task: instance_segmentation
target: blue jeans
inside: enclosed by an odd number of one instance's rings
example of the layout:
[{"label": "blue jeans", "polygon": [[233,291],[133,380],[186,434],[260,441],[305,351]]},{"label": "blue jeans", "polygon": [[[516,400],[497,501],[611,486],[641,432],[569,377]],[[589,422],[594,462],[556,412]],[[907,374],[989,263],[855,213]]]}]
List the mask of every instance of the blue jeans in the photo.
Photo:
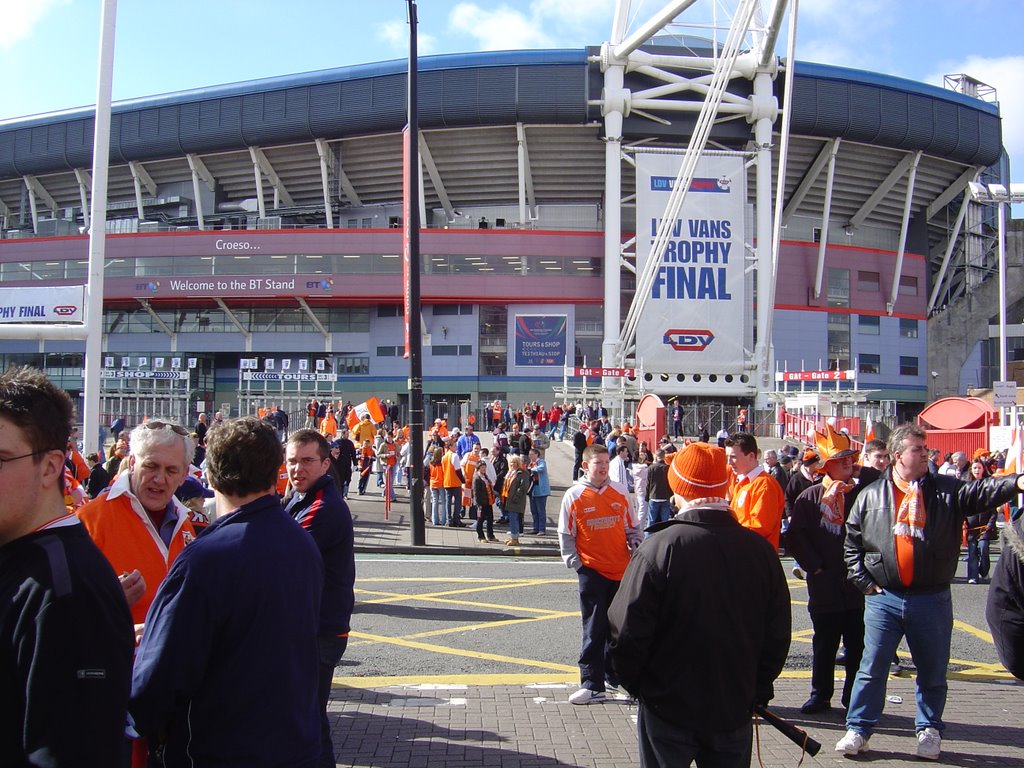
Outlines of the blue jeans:
[{"label": "blue jeans", "polygon": [[509,537],[512,539],[518,539],[522,529],[523,513],[520,513],[509,510],[506,513],[508,518],[509,532]]},{"label": "blue jeans", "polygon": [[443,489],[446,495],[447,519],[448,526],[457,526],[459,522],[459,513],[461,506],[462,491],[461,486],[457,487],[447,487]]},{"label": "blue jeans", "polygon": [[853,689],[846,722],[848,728],[869,737],[881,716],[884,705],[889,668],[901,638],[906,637],[917,672],[915,731],[930,727],[942,731],[945,727],[942,718],[948,690],[946,674],[949,658],[953,616],[950,590],[946,588],[942,592],[927,594],[910,594],[887,591],[865,597],[864,626],[864,651]]},{"label": "blue jeans", "polygon": [[597,571],[582,565],[577,572],[583,631],[579,665],[582,688],[602,692],[606,690],[606,678],[615,683],[609,650],[610,631],[607,610],[619,587],[619,582],[607,578]]},{"label": "blue jeans", "polygon": [[445,490],[442,488],[431,488],[430,491],[432,524],[436,526],[440,526],[445,524]]},{"label": "blue jeans", "polygon": [[[647,505],[647,527],[659,522],[669,521],[673,515],[673,509],[670,501],[666,500],[648,500]],[[651,534],[645,534],[646,537]]]},{"label": "blue jeans", "polygon": [[542,533],[546,531],[546,508],[547,496],[529,496],[533,530]]},{"label": "blue jeans", "polygon": [[978,537],[973,537],[969,535],[967,539],[967,575],[969,579],[987,578],[990,570],[989,541]]},{"label": "blue jeans", "polygon": [[692,765],[695,760],[700,768],[750,768],[752,753],[752,726],[749,722],[734,731],[707,733],[685,730],[671,724],[659,717],[641,702],[638,711],[637,726],[641,768],[656,768]]}]

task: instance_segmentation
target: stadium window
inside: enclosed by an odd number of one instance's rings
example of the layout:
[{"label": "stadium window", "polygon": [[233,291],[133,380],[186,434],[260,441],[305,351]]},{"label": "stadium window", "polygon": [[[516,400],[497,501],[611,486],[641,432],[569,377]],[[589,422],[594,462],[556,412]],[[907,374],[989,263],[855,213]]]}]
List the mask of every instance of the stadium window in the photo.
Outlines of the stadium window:
[{"label": "stadium window", "polygon": [[871,271],[858,271],[858,290],[865,292],[880,292],[880,273]]},{"label": "stadium window", "polygon": [[376,353],[378,357],[395,357],[403,354],[402,348],[397,346],[378,346],[376,349]]},{"label": "stadium window", "polygon": [[432,345],[431,349],[433,356],[458,356],[458,345]]},{"label": "stadium window", "polygon": [[858,330],[861,335],[880,335],[880,320],[879,316],[863,315],[858,316]]},{"label": "stadium window", "polygon": [[880,355],[876,354],[862,354],[858,355],[858,372],[866,374],[880,374]]},{"label": "stadium window", "polygon": [[849,307],[850,272],[849,269],[833,268],[828,268],[828,294],[827,298],[829,307]]},{"label": "stadium window", "polygon": [[402,316],[403,312],[399,305],[379,305],[377,309],[377,317],[381,318]]},{"label": "stadium window", "polygon": [[456,305],[432,305],[432,316],[446,316],[467,315],[471,316],[473,313],[473,304],[460,304]]},{"label": "stadium window", "polygon": [[901,276],[899,283],[899,294],[903,295],[914,296],[918,296],[918,280],[916,276]]},{"label": "stadium window", "polygon": [[900,336],[906,338],[918,338],[918,321],[914,319],[909,319],[901,318],[899,321],[899,326]]},{"label": "stadium window", "polygon": [[351,375],[369,375],[369,357],[338,357],[336,360],[336,372],[340,374]]},{"label": "stadium window", "polygon": [[918,376],[919,372],[919,360],[917,357],[907,356],[900,356],[900,376]]},{"label": "stadium window", "polygon": [[458,356],[472,356],[472,345],[458,345]]}]

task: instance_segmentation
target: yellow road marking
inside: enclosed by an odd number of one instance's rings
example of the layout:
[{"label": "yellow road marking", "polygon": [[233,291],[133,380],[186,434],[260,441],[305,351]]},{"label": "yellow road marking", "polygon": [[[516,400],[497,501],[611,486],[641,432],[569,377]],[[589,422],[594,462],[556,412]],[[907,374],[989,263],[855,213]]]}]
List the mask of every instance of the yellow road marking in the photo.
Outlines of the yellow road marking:
[{"label": "yellow road marking", "polygon": [[445,646],[439,646],[398,638],[367,634],[353,631],[349,634],[351,638],[376,641],[413,649],[429,651],[437,653],[498,662],[564,672],[577,672],[577,667],[554,663],[527,659],[521,659],[483,652],[478,650],[456,648]]},{"label": "yellow road marking", "polygon": [[[511,583],[506,582],[494,583],[489,586],[478,586],[465,589],[449,590],[419,594],[405,594],[389,592],[374,592],[378,594],[385,594],[390,596],[384,599],[365,601],[376,604],[384,603],[407,599],[420,599],[442,597],[475,593],[484,591],[514,589],[516,588],[538,586],[555,583],[565,583],[560,581],[546,580],[536,580],[527,582]],[[364,593],[363,589],[356,589],[356,593]]]},{"label": "yellow road marking", "polygon": [[506,611],[530,612],[540,614],[556,614],[562,612],[547,609],[470,601],[439,598],[426,596],[410,595],[404,597],[387,600],[357,601],[361,605],[373,605],[390,604],[398,602],[411,602],[419,600],[427,602],[468,607],[485,608]]},{"label": "yellow road marking", "polygon": [[954,628],[958,629],[976,637],[990,644],[994,644],[994,642],[991,634],[981,629],[975,627],[957,619],[953,623]]},{"label": "yellow road marking", "polygon": [[410,639],[440,636],[454,633],[509,626],[518,624],[542,621],[551,619],[570,618],[579,618],[579,611],[563,612],[546,616],[521,618],[474,624],[442,629],[438,629],[400,636],[400,639]]}]

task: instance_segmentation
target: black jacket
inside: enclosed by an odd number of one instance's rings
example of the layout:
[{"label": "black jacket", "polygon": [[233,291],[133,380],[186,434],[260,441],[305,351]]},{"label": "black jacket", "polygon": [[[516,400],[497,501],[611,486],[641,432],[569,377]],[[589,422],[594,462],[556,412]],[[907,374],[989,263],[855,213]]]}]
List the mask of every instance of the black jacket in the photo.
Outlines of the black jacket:
[{"label": "black jacket", "polygon": [[739,525],[726,506],[689,509],[675,519],[652,527],[655,532],[635,550],[608,613],[613,664],[622,684],[656,714],[675,726],[701,733],[732,731],[749,722],[753,705],[767,703],[773,696],[773,682],[784,667],[790,643],[791,619],[789,590],[776,551],[763,537]]},{"label": "black jacket", "polygon": [[134,644],[131,617],[121,589],[109,563],[95,545],[83,525],[76,523],[33,532],[0,546],[0,713],[0,764],[7,766],[112,766],[120,764]]},{"label": "black jacket", "polygon": [[[290,515],[311,534],[323,559],[324,569],[324,582],[318,634],[322,636],[336,636],[349,631],[354,602],[355,565],[354,560],[354,535],[351,515],[330,474],[326,473],[313,484],[303,498],[288,509]],[[284,503],[286,508],[295,494],[289,494]]]},{"label": "black jacket", "polygon": [[1019,679],[1024,680],[1024,516],[1003,528],[1002,547],[1000,557],[993,571],[988,593],[986,616],[1000,660],[1009,672]]},{"label": "black jacket", "polygon": [[866,594],[873,585],[902,592],[929,593],[948,588],[955,574],[959,557],[964,519],[968,516],[1011,500],[1017,493],[1017,475],[984,479],[965,484],[952,477],[927,474],[919,480],[926,511],[924,540],[913,539],[914,573],[912,585],[903,585],[899,578],[893,531],[895,519],[891,473],[891,468],[858,496],[848,519],[844,555],[850,578],[861,592]]},{"label": "black jacket", "polygon": [[646,498],[649,500],[668,500],[672,498],[672,492],[668,480],[668,465],[664,462],[655,461],[650,465],[647,475],[647,481]]},{"label": "black jacket", "polygon": [[[836,612],[863,607],[863,594],[848,580],[844,556],[845,529],[836,534],[822,526],[821,500],[825,490],[823,483],[816,483],[805,490],[797,497],[786,536],[787,553],[792,555],[807,575],[808,610],[812,612]],[[880,471],[865,467],[861,471],[861,481],[845,495],[845,513],[847,517],[858,495],[880,476]]]},{"label": "black jacket", "polygon": [[581,455],[587,446],[587,439],[586,434],[582,431],[577,431],[573,437],[573,446],[577,455]]}]

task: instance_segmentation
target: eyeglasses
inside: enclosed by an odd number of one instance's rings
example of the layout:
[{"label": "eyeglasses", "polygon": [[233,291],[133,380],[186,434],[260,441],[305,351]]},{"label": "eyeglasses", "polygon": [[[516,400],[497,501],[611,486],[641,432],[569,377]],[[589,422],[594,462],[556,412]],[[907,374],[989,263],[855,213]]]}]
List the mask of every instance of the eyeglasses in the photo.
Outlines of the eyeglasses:
[{"label": "eyeglasses", "polygon": [[47,451],[33,451],[33,452],[25,454],[18,456],[7,458],[0,458],[0,471],[2,471],[4,464],[28,457],[33,457],[41,454]]},{"label": "eyeglasses", "polygon": [[183,427],[179,425],[159,420],[150,420],[145,423],[145,428],[155,430],[166,428],[169,428],[176,434],[187,437],[190,433]]}]

